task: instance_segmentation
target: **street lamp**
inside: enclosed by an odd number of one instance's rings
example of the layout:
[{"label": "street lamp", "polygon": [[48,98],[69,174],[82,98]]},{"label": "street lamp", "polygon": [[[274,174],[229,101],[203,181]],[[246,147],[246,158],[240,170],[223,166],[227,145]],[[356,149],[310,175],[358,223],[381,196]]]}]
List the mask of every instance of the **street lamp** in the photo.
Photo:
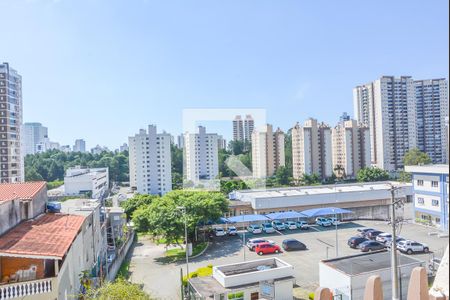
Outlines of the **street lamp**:
[{"label": "street lamp", "polygon": [[188,279],[189,277],[189,257],[188,240],[187,221],[187,216],[186,207],[182,206],[177,206],[176,208],[182,212],[184,221],[185,233],[185,240],[186,246],[185,244],[186,260],[186,275]]},{"label": "street lamp", "polygon": [[398,266],[397,253],[396,236],[396,219],[395,210],[398,205],[401,205],[401,200],[395,201],[395,192],[402,187],[395,187],[390,183],[391,203],[391,220],[392,232],[391,255],[391,273],[392,295],[393,300],[400,300],[399,293],[399,289]]}]

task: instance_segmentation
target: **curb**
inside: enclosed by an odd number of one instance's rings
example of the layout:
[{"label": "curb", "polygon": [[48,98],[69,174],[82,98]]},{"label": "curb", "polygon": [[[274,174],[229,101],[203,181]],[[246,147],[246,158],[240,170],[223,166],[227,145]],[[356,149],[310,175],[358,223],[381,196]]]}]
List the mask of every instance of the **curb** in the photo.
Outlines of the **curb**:
[{"label": "curb", "polygon": [[208,249],[211,243],[208,241],[206,246],[205,249],[204,249],[198,254],[194,256],[191,256],[188,258],[193,259],[197,258],[203,255]]}]

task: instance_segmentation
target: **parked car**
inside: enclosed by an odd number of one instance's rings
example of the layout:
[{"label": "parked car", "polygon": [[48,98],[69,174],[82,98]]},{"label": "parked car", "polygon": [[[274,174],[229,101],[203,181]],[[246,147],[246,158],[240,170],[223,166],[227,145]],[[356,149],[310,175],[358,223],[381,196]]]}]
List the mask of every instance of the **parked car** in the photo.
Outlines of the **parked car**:
[{"label": "parked car", "polygon": [[259,243],[261,244],[257,244],[255,248],[255,252],[259,255],[276,253],[280,253],[281,252],[281,248],[277,245],[273,243]]},{"label": "parked car", "polygon": [[254,234],[258,234],[262,233],[262,229],[261,226],[253,224],[252,224],[250,225],[249,225],[247,229],[248,231],[249,232]]},{"label": "parked car", "polygon": [[282,248],[286,251],[287,251],[306,250],[308,250],[307,249],[306,245],[299,241],[295,239],[287,239],[282,242]]},{"label": "parked car", "polygon": [[367,252],[372,251],[382,250],[385,248],[384,245],[376,241],[369,241],[371,240],[364,242],[359,245],[359,249],[363,252]]},{"label": "parked car", "polygon": [[365,237],[368,232],[371,231],[376,230],[372,228],[359,228],[358,230],[357,228],[358,234],[359,236],[364,237]]},{"label": "parked car", "polygon": [[330,219],[324,218],[318,217],[320,218],[316,218],[316,224],[320,226],[327,227],[332,226],[332,223],[328,220]]},{"label": "parked car", "polygon": [[403,240],[405,241],[400,241],[397,245],[398,250],[404,253],[410,254],[423,252],[424,253],[428,253],[429,251],[429,247],[425,244],[409,240]]},{"label": "parked car", "polygon": [[291,221],[288,221],[284,223],[285,227],[290,230],[294,230],[297,229],[297,226],[295,222]]},{"label": "parked car", "polygon": [[392,234],[390,233],[383,233],[379,234],[376,238],[376,242],[377,241],[386,245],[386,243],[387,241],[392,239]]},{"label": "parked car", "polygon": [[358,248],[359,245],[364,242],[365,242],[369,240],[363,237],[355,236],[357,237],[351,237],[348,241],[347,243],[349,247],[354,249]]},{"label": "parked car", "polygon": [[296,221],[297,228],[304,230],[308,230],[310,228],[309,224],[305,221],[298,221],[297,223]]},{"label": "parked car", "polygon": [[341,224],[341,223],[338,219],[333,217],[334,218],[328,218],[328,219],[331,223],[333,226],[337,226]]},{"label": "parked car", "polygon": [[[389,250],[392,244],[392,237],[391,239],[386,241],[385,244],[385,245]],[[396,243],[398,246],[398,243],[405,240],[405,239],[401,237],[397,237],[396,239]]]},{"label": "parked car", "polygon": [[264,223],[263,225],[262,223],[262,228],[264,232],[270,234],[270,233],[274,233],[275,231],[275,230],[272,225],[273,224],[268,223]]},{"label": "parked car", "polygon": [[254,238],[256,239],[249,239],[246,244],[249,250],[254,251],[256,246],[261,243],[268,243],[272,242],[266,239],[258,238]]},{"label": "parked car", "polygon": [[278,221],[274,221],[273,220],[272,225],[274,229],[279,231],[284,230],[286,229],[285,225],[282,222]]},{"label": "parked car", "polygon": [[237,228],[233,226],[232,226],[228,228],[228,232],[227,232],[229,236],[233,236],[237,235],[238,231],[237,233]]},{"label": "parked car", "polygon": [[376,230],[372,230],[374,231],[370,231],[366,234],[366,238],[373,240],[375,240],[377,236],[383,233],[384,233],[384,232]]},{"label": "parked car", "polygon": [[214,228],[214,235],[217,237],[222,237],[226,235],[226,231],[222,228],[220,227],[216,227],[218,228]]}]

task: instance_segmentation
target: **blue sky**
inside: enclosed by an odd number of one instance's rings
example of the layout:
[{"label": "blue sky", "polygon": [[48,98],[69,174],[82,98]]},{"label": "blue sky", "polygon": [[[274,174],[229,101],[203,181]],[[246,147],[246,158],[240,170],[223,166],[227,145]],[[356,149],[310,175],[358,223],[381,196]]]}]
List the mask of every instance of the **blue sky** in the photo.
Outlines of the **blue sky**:
[{"label": "blue sky", "polygon": [[[296,122],[314,117],[334,125],[343,111],[353,114],[352,89],[355,85],[368,82],[382,75],[410,75],[416,78],[449,77],[448,1],[312,1],[286,0],[282,1],[248,0],[206,1],[72,0],[0,0],[2,21],[0,45],[0,60],[10,62],[23,76],[24,121],[38,121],[48,126],[50,139],[71,145],[76,138],[85,138],[89,147],[101,144],[114,148],[126,141],[128,136],[149,124],[157,124],[159,129],[174,133],[182,132],[182,111],[186,108],[266,108],[268,121],[286,130]],[[231,135],[231,125],[226,124],[221,133]]]}]

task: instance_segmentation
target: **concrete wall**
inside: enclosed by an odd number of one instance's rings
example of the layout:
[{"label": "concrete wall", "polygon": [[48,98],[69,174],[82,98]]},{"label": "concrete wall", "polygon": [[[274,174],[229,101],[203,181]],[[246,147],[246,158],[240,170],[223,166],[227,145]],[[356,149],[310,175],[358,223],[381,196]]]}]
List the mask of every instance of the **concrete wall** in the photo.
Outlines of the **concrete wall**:
[{"label": "concrete wall", "polygon": [[118,252],[114,261],[108,268],[108,272],[106,276],[106,280],[112,281],[115,279],[120,268],[127,255],[130,248],[133,243],[134,239],[134,232],[132,232],[129,237],[127,241],[123,246]]}]

